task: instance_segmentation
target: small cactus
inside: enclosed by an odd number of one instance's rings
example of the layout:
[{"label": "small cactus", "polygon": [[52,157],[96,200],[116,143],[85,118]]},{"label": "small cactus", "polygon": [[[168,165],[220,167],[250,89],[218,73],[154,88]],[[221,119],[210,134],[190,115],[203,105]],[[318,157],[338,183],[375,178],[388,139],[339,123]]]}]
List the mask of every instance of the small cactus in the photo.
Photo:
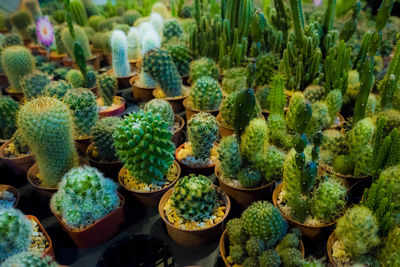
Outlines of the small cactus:
[{"label": "small cactus", "polygon": [[93,142],[98,152],[98,157],[100,161],[107,162],[113,162],[118,160],[115,150],[114,145],[114,138],[113,136],[115,128],[120,123],[121,119],[117,117],[108,117],[101,119],[96,122],[92,129],[92,136]]},{"label": "small cactus", "polygon": [[116,77],[112,74],[107,73],[105,72],[100,75],[98,80],[99,86],[99,93],[102,100],[103,100],[104,106],[110,106],[113,104],[115,95],[116,95],[118,86]]},{"label": "small cactus", "polygon": [[48,84],[45,88],[45,95],[50,97],[54,97],[58,99],[62,99],[66,93],[68,91],[72,89],[72,88],[71,84],[63,80],[58,80],[60,81],[53,81]]},{"label": "small cactus", "polygon": [[257,159],[257,154],[262,152],[264,144],[267,140],[267,124],[264,119],[258,118],[260,119],[255,119],[251,120],[249,124],[245,129],[241,137],[240,145],[240,149],[241,153],[248,161],[252,163],[256,163]]},{"label": "small cactus", "polygon": [[16,119],[17,113],[19,109],[19,103],[14,100],[10,97],[6,96],[1,96],[0,94],[0,139],[4,139],[5,140],[9,139],[13,135],[17,128],[16,125]]},{"label": "small cactus", "polygon": [[320,101],[324,99],[325,97],[325,88],[319,85],[309,85],[304,91],[304,95],[306,99],[313,103],[314,102]]},{"label": "small cactus", "polygon": [[174,37],[178,37],[179,38],[182,36],[183,32],[182,26],[181,25],[178,20],[174,19],[170,19],[165,21],[164,20],[163,29],[163,36],[165,40],[168,40]]},{"label": "small cactus", "polygon": [[194,82],[199,78],[203,76],[207,76],[211,77],[215,79],[218,79],[219,75],[219,71],[216,63],[214,60],[207,58],[199,58],[201,59],[194,60],[190,65],[190,69],[189,78],[190,78],[192,82]]},{"label": "small cactus", "polygon": [[112,57],[112,61],[113,69],[117,77],[127,77],[131,71],[130,66],[128,59],[128,41],[126,36],[124,32],[120,30],[114,30],[111,37]]},{"label": "small cactus", "polygon": [[210,77],[204,76],[197,79],[192,87],[190,95],[194,108],[202,111],[213,110],[218,109],[222,99],[222,91],[218,83],[218,81]]},{"label": "small cactus", "polygon": [[222,80],[222,90],[228,94],[230,94],[239,90],[246,88],[247,84],[247,73],[245,68],[241,67],[235,67],[224,71],[224,77]]},{"label": "small cactus", "polygon": [[79,70],[73,69],[72,69],[68,71],[66,75],[66,79],[73,87],[74,88],[79,88],[83,86],[84,84],[84,78],[82,74]]},{"label": "small cactus", "polygon": [[258,169],[257,169],[253,167],[245,167],[239,171],[237,175],[237,179],[238,179],[243,188],[254,188],[258,187],[261,183],[262,182],[262,178],[261,174]]},{"label": "small cactus", "polygon": [[45,94],[45,89],[47,85],[51,82],[50,78],[45,74],[38,71],[36,71],[32,73],[24,76],[20,82],[21,84],[21,88],[24,94],[28,101],[32,99]]},{"label": "small cactus", "polygon": [[169,128],[172,129],[174,125],[174,112],[171,105],[170,105],[168,101],[161,99],[154,99],[146,103],[143,109],[146,112],[150,112],[155,115],[157,115],[157,114],[168,123]]},{"label": "small cactus", "polygon": [[231,179],[235,179],[241,167],[243,160],[240,151],[239,144],[235,136],[228,136],[221,139],[218,148],[218,158],[220,165],[221,171],[224,178]]},{"label": "small cactus", "polygon": [[279,267],[281,264],[281,260],[278,254],[275,250],[270,249],[261,253],[259,260],[260,267]]},{"label": "small cactus", "polygon": [[39,254],[30,252],[22,252],[10,257],[5,261],[3,262],[1,266],[4,267],[17,267],[15,266],[22,267],[28,266],[33,267],[58,267],[57,263],[53,261],[53,259],[49,256],[43,256]]}]

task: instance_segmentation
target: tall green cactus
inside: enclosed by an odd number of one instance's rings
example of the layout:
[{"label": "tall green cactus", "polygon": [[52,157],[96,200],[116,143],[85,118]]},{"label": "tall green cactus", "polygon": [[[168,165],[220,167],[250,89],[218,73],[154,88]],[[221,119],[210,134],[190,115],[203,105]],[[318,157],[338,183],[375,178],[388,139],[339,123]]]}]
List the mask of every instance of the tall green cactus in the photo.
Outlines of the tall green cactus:
[{"label": "tall green cactus", "polygon": [[70,58],[76,60],[74,51],[74,47],[76,42],[80,44],[82,48],[84,57],[89,60],[92,56],[89,44],[89,41],[87,36],[83,28],[77,25],[73,26],[75,37],[75,39],[72,37],[68,27],[64,27],[61,33],[61,39],[65,47]]},{"label": "tall green cactus", "polygon": [[81,0],[70,0],[70,8],[72,17],[76,23],[80,26],[87,26],[88,22],[87,15],[85,8]]},{"label": "tall green cactus", "polygon": [[118,86],[116,77],[112,74],[107,73],[105,72],[100,75],[98,80],[99,86],[99,92],[101,99],[102,99],[105,106],[111,106],[113,103],[115,95],[116,95]]},{"label": "tall green cactus", "polygon": [[111,38],[112,56],[112,61],[113,69],[117,77],[127,77],[130,73],[131,72],[130,65],[128,59],[128,43],[127,38],[124,32],[120,30],[115,30],[112,34]]},{"label": "tall green cactus", "polygon": [[373,84],[374,76],[374,56],[367,56],[362,64],[361,68],[361,78],[360,76],[361,84],[360,89],[357,95],[354,112],[353,119],[353,123],[354,125],[365,117],[367,105],[368,98]]},{"label": "tall green cactus", "polygon": [[353,4],[353,9],[352,18],[344,24],[339,36],[340,40],[344,40],[346,42],[350,39],[355,32],[357,28],[357,23],[358,17],[360,13],[361,7],[361,2],[358,0]]},{"label": "tall green cactus", "polygon": [[28,12],[23,10],[18,10],[20,11],[17,11],[9,17],[12,23],[14,27],[15,26],[23,38],[28,38],[28,35],[27,28],[32,22],[32,20]]},{"label": "tall green cactus", "polygon": [[389,65],[388,70],[383,79],[378,85],[378,89],[381,96],[381,109],[390,109],[392,106],[392,102],[394,91],[396,90],[400,80],[400,39],[396,43],[395,53]]},{"label": "tall green cactus", "polygon": [[274,0],[274,2],[275,10],[276,14],[271,15],[271,21],[276,28],[280,30],[283,34],[283,43],[287,44],[288,36],[288,32],[290,28],[290,21],[289,14],[287,14],[287,10],[285,9],[285,5],[283,1],[284,0]]}]

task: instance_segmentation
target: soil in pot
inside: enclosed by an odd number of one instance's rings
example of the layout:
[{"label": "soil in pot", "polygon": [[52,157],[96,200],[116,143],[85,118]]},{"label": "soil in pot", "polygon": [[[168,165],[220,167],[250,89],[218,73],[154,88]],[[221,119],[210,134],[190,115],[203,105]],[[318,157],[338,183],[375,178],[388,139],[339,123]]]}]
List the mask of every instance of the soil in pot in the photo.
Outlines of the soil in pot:
[{"label": "soil in pot", "polygon": [[171,97],[166,97],[163,91],[159,87],[154,90],[152,94],[153,94],[154,97],[160,99],[164,99],[169,102],[173,109],[175,114],[176,114],[184,110],[183,101],[188,97],[190,92],[190,88],[189,88],[182,86],[182,94],[181,96]]},{"label": "soil in pot", "polygon": [[124,98],[119,96],[115,96],[114,99],[113,104],[110,106],[104,106],[103,100],[100,98],[96,99],[100,118],[108,117],[111,116],[115,116],[120,114],[125,110],[125,106],[126,102]]},{"label": "soil in pot", "polygon": [[19,191],[15,188],[9,185],[0,185],[0,209],[3,208],[16,208],[16,207],[18,204],[20,197]]},{"label": "soil in pot", "polygon": [[195,158],[192,154],[192,150],[190,142],[186,142],[178,147],[175,152],[175,157],[177,161],[178,161],[182,168],[182,174],[185,175],[192,173],[199,174],[208,175],[212,174],[218,158],[217,146],[215,144],[211,150],[211,155],[210,159],[204,160]]},{"label": "soil in pot", "polygon": [[185,122],[183,118],[179,115],[174,114],[174,120],[173,133],[172,142],[174,143],[175,147],[177,147],[182,144],[183,131],[182,131],[185,124]]},{"label": "soil in pot", "polygon": [[43,227],[35,216],[27,215],[26,217],[32,222],[33,230],[32,239],[32,243],[29,249],[28,250],[35,253],[42,254],[45,256],[54,256],[54,252],[51,239]]},{"label": "soil in pot", "polygon": [[31,166],[35,163],[35,158],[33,154],[19,154],[15,149],[15,147],[13,143],[9,140],[0,146],[0,160],[1,158],[7,167],[8,167],[17,175],[26,174]]},{"label": "soil in pot", "polygon": [[225,123],[221,115],[222,114],[218,114],[216,118],[219,126],[219,133],[221,138],[225,136],[229,136],[234,134],[234,129],[230,126]]},{"label": "soil in pot", "polygon": [[[188,120],[193,116],[198,113],[202,111],[201,110],[195,109],[193,106],[190,96],[183,101],[183,104],[185,108],[186,115],[186,119]],[[219,111],[219,109],[215,109],[217,110],[206,110],[202,112],[206,112],[212,114],[213,116],[217,116]]]},{"label": "soil in pot", "polygon": [[98,154],[95,149],[94,143],[91,143],[87,149],[86,154],[87,157],[89,161],[90,166],[97,168],[100,171],[107,177],[112,179],[116,181],[118,180],[118,174],[120,170],[123,166],[121,161],[109,162],[103,162],[99,160],[96,156]]}]

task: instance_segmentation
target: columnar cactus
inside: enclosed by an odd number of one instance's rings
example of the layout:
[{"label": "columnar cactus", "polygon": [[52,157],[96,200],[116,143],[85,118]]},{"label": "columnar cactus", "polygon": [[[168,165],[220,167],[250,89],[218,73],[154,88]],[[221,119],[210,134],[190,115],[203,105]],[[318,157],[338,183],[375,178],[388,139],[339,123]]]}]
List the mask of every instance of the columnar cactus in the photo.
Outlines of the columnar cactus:
[{"label": "columnar cactus", "polygon": [[147,112],[151,112],[152,114],[157,115],[158,114],[161,118],[167,122],[170,129],[172,129],[174,125],[174,112],[171,105],[170,105],[168,101],[161,99],[153,99],[145,104],[143,111]]},{"label": "columnar cactus", "polygon": [[82,74],[79,70],[73,69],[72,69],[68,71],[65,78],[71,84],[73,88],[78,88],[83,86],[84,84],[84,78]]},{"label": "columnar cactus", "polygon": [[58,265],[50,256],[46,256],[44,257],[41,255],[36,253],[28,252],[22,252],[10,257],[4,262],[2,264],[3,267],[27,266],[46,267],[57,267]]},{"label": "columnar cactus", "polygon": [[93,92],[88,89],[82,88],[76,88],[78,89],[69,90],[64,96],[64,103],[69,107],[72,112],[76,133],[76,137],[87,135],[90,135],[91,129],[98,119],[98,112],[97,107],[96,98]]},{"label": "columnar cactus", "polygon": [[192,154],[195,158],[204,160],[209,159],[211,154],[211,150],[214,144],[218,137],[218,124],[214,116],[208,113],[201,112],[196,114],[189,120],[188,125],[188,139],[191,144],[192,148]]},{"label": "columnar cactus", "polygon": [[342,106],[343,100],[343,96],[341,91],[337,89],[333,90],[331,90],[326,97],[325,101],[328,108],[329,117],[331,118],[330,123],[333,124],[335,119],[337,115],[340,111]]},{"label": "columnar cactus", "polygon": [[21,131],[24,138],[28,143],[30,150],[36,157],[39,168],[40,176],[44,185],[51,187],[56,187],[62,176],[77,163],[77,155],[75,149],[73,138],[73,120],[69,108],[62,102],[53,98],[45,97],[39,97],[25,104],[21,109],[18,115],[18,127]]},{"label": "columnar cactus", "polygon": [[176,66],[179,73],[182,77],[188,76],[189,74],[191,57],[189,48],[183,43],[177,42],[174,42],[166,44],[165,48],[170,54],[175,65]]},{"label": "columnar cactus", "polygon": [[0,96],[0,139],[5,139],[3,140],[9,139],[13,135],[16,130],[16,119],[17,113],[19,109],[19,103],[14,100],[10,97],[6,96]]},{"label": "columnar cactus", "polygon": [[215,208],[217,201],[217,193],[216,189],[212,184],[211,180],[204,176],[192,174],[184,177],[178,181],[174,188],[173,194],[171,196],[172,201],[171,206],[175,208],[178,216],[191,221],[201,221],[211,217]]},{"label": "columnar cactus", "polygon": [[83,28],[77,25],[74,25],[75,41],[74,40],[71,35],[69,31],[68,27],[64,27],[62,31],[61,32],[61,39],[63,43],[70,58],[74,59],[75,61],[74,48],[74,43],[77,42],[80,44],[83,50],[84,57],[89,60],[92,56],[88,38]]},{"label": "columnar cactus", "polygon": [[217,65],[215,61],[209,58],[200,58],[191,62],[190,67],[189,78],[190,78],[192,82],[194,82],[199,78],[203,76],[209,76],[214,78],[217,79],[219,78],[219,71]]},{"label": "columnar cactus", "polygon": [[91,225],[97,221],[103,218],[108,214],[120,206],[120,200],[117,191],[117,184],[110,179],[104,177],[96,168],[85,166],[72,169],[63,176],[59,189],[52,197],[50,205],[57,215],[61,216],[64,222],[72,229],[83,229]]},{"label": "columnar cactus", "polygon": [[289,103],[288,109],[285,116],[286,123],[289,130],[293,130],[295,129],[296,121],[296,116],[299,105],[305,100],[304,94],[301,92],[295,92],[292,96]]},{"label": "columnar cactus", "polygon": [[32,22],[32,20],[28,12],[24,10],[19,10],[10,16],[11,23],[15,26],[23,38],[27,38],[28,36],[27,28]]},{"label": "columnar cactus", "polygon": [[25,2],[25,5],[27,9],[31,15],[34,21],[36,21],[42,14],[40,7],[38,2],[33,0],[29,0]]},{"label": "columnar cactus", "polygon": [[117,127],[121,120],[120,118],[116,117],[107,117],[102,119],[101,119],[96,122],[92,129],[92,138],[95,146],[98,153],[98,157],[101,161],[108,162],[113,162],[118,160],[115,150],[114,145],[114,139],[113,135],[116,127]]},{"label": "columnar cactus", "polygon": [[42,73],[38,71],[34,71],[33,73],[28,74],[24,76],[20,82],[22,90],[24,94],[28,101],[39,96],[44,95],[46,86],[51,82],[51,81],[47,74]]},{"label": "columnar cactus", "polygon": [[140,37],[138,28],[132,27],[131,27],[127,35],[128,49],[128,59],[131,60],[136,60],[141,58],[140,45]]},{"label": "columnar cactus", "polygon": [[203,111],[214,110],[218,109],[222,99],[222,91],[218,83],[218,81],[211,77],[206,76],[202,76],[196,80],[191,90],[190,95],[191,100],[194,108]]},{"label": "columnar cactus", "polygon": [[112,56],[113,69],[117,77],[127,77],[129,74],[131,70],[130,69],[130,65],[128,59],[128,43],[127,38],[124,32],[120,30],[115,30],[112,34],[111,38]]},{"label": "columnar cactus", "polygon": [[179,38],[182,36],[183,30],[181,25],[179,21],[175,19],[170,19],[163,22],[163,36],[165,40],[168,40],[174,37],[178,37]]},{"label": "columnar cactus", "polygon": [[70,3],[70,8],[72,17],[77,24],[82,27],[87,25],[88,23],[87,14],[84,6],[81,0],[71,0]]},{"label": "columnar cactus", "polygon": [[11,85],[16,92],[22,92],[22,88],[20,84],[20,81],[24,75],[30,74],[35,68],[35,62],[33,57],[28,49],[22,46],[12,46],[4,49],[1,54],[2,65]]},{"label": "columnar cactus", "polygon": [[155,13],[154,12],[150,14],[150,23],[161,37],[162,34],[163,22],[164,20],[162,16],[159,15],[161,14]]},{"label": "columnar cactus", "polygon": [[130,26],[133,26],[136,20],[141,17],[140,13],[138,11],[134,10],[128,10],[123,13],[122,17],[124,21],[124,23]]},{"label": "columnar cactus", "polygon": [[57,54],[61,55],[65,53],[66,53],[66,49],[63,42],[62,41],[61,32],[62,34],[62,26],[60,26],[56,25],[55,27],[54,25],[54,34],[55,38],[56,50]]},{"label": "columnar cactus", "polygon": [[118,156],[132,176],[139,181],[147,183],[162,181],[167,173],[173,161],[174,149],[173,143],[171,142],[172,134],[168,128],[168,124],[157,115],[150,113],[145,113],[141,111],[136,113],[132,113],[125,117],[123,121],[116,127],[114,144]]},{"label": "columnar cactus", "polygon": [[225,178],[231,179],[235,179],[237,174],[241,168],[243,160],[240,151],[239,144],[235,136],[228,136],[221,139],[218,148],[218,159],[220,164],[220,168],[223,176]]},{"label": "columnar cactus", "polygon": [[98,80],[99,86],[99,92],[101,99],[102,99],[105,106],[110,106],[113,104],[115,95],[116,95],[118,86],[116,77],[112,74],[105,72],[100,75]]}]

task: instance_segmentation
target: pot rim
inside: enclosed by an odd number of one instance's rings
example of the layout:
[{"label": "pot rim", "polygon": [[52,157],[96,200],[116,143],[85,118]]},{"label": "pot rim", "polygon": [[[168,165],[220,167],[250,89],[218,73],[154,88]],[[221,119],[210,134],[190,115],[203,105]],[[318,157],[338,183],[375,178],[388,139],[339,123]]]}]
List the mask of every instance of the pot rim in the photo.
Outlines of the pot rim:
[{"label": "pot rim", "polygon": [[4,184],[0,184],[0,191],[7,191],[12,193],[15,197],[15,201],[13,205],[13,208],[16,208],[19,202],[20,198],[20,194],[18,190],[14,187],[10,185]]},{"label": "pot rim", "polygon": [[31,153],[32,154],[23,154],[17,157],[11,158],[7,157],[4,155],[4,151],[8,146],[11,142],[11,139],[7,139],[0,147],[0,159],[13,160],[11,161],[18,159],[25,159],[30,158],[35,156]]},{"label": "pot rim", "polygon": [[217,121],[219,126],[224,128],[230,130],[234,131],[234,128],[230,126],[225,123],[224,122],[223,124],[222,117],[221,113],[218,113],[217,117],[216,115],[216,119]]},{"label": "pot rim", "polygon": [[174,134],[180,132],[183,128],[185,126],[185,122],[182,116],[178,115],[179,114],[174,114],[174,122],[177,121],[179,122],[180,126],[180,127],[173,132]]},{"label": "pot rim", "polygon": [[198,167],[191,166],[182,162],[177,156],[179,151],[184,147],[184,145],[188,143],[189,142],[185,142],[179,146],[175,151],[175,158],[178,163],[183,165],[189,168],[194,169],[205,169],[215,167],[217,161],[214,162],[206,166]]},{"label": "pot rim", "polygon": [[30,167],[27,173],[27,179],[30,184],[34,187],[40,190],[49,191],[57,191],[58,189],[58,187],[53,188],[51,187],[48,188],[38,185],[31,180],[30,176],[34,174],[32,173],[34,168],[37,168],[38,172],[36,174],[36,178],[39,171],[39,167],[37,161],[35,164]]},{"label": "pot rim", "polygon": [[326,247],[329,261],[334,267],[338,266],[337,265],[337,264],[334,260],[332,253],[333,244],[337,241],[337,236],[334,230],[329,236],[328,238]]},{"label": "pot rim", "polygon": [[219,107],[218,109],[210,110],[200,110],[196,109],[191,106],[191,98],[189,95],[183,102],[183,106],[187,109],[191,110],[195,112],[200,112],[215,113],[219,111]]},{"label": "pot rim", "polygon": [[[120,101],[119,102],[116,108],[111,110],[107,112],[101,111],[99,111],[100,115],[102,113],[107,113],[111,111],[113,111],[120,108],[122,106],[126,104],[126,102],[125,98],[116,95],[115,97],[114,95],[114,101],[113,101],[114,103],[116,99]],[[96,102],[101,99],[99,96],[97,99],[96,97]]]},{"label": "pot rim", "polygon": [[90,152],[92,151],[95,145],[94,142],[91,142],[86,151],[86,155],[90,161],[92,161],[98,164],[109,164],[107,165],[115,164],[119,164],[122,162],[120,161],[106,162],[102,162],[94,159],[91,154]]},{"label": "pot rim", "polygon": [[[174,97],[168,97],[160,98],[156,96],[156,93],[160,91],[161,90],[162,90],[160,86],[157,86],[153,91],[152,93],[153,97],[157,98],[158,99],[163,99],[169,101],[179,101],[184,99],[188,97],[189,97],[189,90],[187,90],[187,95],[182,95]],[[186,88],[186,87],[182,85],[182,87]]]},{"label": "pot rim", "polygon": [[37,224],[40,231],[47,239],[48,240],[49,246],[44,250],[43,255],[53,256],[54,254],[52,241],[50,235],[48,234],[43,226],[36,216],[32,215],[24,215],[30,220],[34,220]]},{"label": "pot rim", "polygon": [[138,89],[149,90],[154,90],[158,87],[146,87],[138,84],[139,76],[140,74],[137,75],[131,78],[129,82],[131,85],[132,86]]}]

